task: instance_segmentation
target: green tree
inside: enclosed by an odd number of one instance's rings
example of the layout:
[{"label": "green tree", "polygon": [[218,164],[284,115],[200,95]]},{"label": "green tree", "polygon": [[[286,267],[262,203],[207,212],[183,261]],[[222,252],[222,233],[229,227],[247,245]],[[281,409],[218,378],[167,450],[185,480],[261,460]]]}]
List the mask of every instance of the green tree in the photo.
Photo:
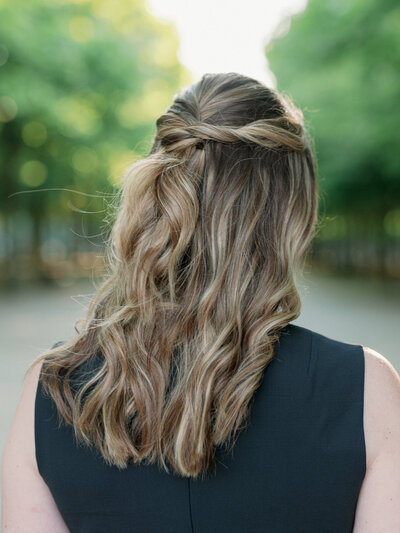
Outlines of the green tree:
[{"label": "green tree", "polygon": [[[62,188],[93,194],[115,192],[122,167],[138,155],[142,155],[148,150],[154,119],[168,106],[172,95],[183,85],[191,81],[189,72],[177,60],[178,38],[174,25],[156,20],[145,8],[144,0],[86,0],[74,1],[32,0],[28,2],[13,0],[0,5],[0,211],[6,232],[12,234],[11,218],[19,211],[27,212],[32,223],[32,251],[40,267],[39,250],[43,220],[48,217],[82,217],[75,210],[95,210],[92,198],[67,191],[47,191],[41,189]],[[99,213],[91,215],[99,224],[102,214],[101,201],[96,201]],[[34,191],[10,196],[19,191]],[[5,254],[12,255],[12,249]]]},{"label": "green tree", "polygon": [[371,235],[375,232],[383,247],[386,238],[385,221],[399,218],[390,215],[399,214],[400,198],[400,131],[398,126],[400,121],[400,7],[395,0],[376,2],[370,0],[327,0],[323,2],[311,0],[306,10],[290,19],[290,28],[286,35],[272,39],[265,49],[271,69],[276,75],[278,88],[291,96],[304,111],[305,120],[315,140],[323,210],[326,215],[340,214],[358,220],[358,228],[366,228]]}]

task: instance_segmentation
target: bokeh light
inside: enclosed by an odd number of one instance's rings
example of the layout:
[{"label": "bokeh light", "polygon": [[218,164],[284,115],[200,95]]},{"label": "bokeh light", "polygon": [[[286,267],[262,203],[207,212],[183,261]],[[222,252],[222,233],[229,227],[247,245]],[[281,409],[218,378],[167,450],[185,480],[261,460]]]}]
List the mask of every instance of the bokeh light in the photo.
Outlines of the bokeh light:
[{"label": "bokeh light", "polygon": [[47,129],[45,125],[41,122],[37,121],[30,121],[23,126],[22,131],[22,136],[23,140],[27,146],[34,147],[38,147],[42,146],[45,142],[47,138]]},{"label": "bokeh light", "polygon": [[22,183],[30,187],[37,187],[43,184],[46,179],[47,175],[47,168],[45,164],[40,161],[36,160],[31,160],[26,162],[21,166],[20,173],[20,179]]},{"label": "bokeh light", "polygon": [[14,119],[17,113],[18,108],[16,103],[14,99],[10,97],[6,96],[0,96],[0,122],[6,122],[10,121]]}]

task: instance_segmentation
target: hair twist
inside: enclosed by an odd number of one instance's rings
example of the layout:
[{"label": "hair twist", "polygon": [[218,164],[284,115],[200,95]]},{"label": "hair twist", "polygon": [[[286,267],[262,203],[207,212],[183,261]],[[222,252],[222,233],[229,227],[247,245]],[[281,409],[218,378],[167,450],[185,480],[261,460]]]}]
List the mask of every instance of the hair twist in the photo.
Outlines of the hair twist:
[{"label": "hair twist", "polygon": [[303,130],[300,123],[293,122],[286,117],[281,117],[257,120],[240,127],[235,127],[215,125],[203,122],[188,123],[179,118],[166,114],[159,118],[157,122],[159,139],[166,152],[186,150],[191,147],[203,148],[207,141],[214,141],[222,143],[234,143],[238,141],[257,144],[266,148],[274,150],[290,150],[303,153],[307,145],[303,136]]}]

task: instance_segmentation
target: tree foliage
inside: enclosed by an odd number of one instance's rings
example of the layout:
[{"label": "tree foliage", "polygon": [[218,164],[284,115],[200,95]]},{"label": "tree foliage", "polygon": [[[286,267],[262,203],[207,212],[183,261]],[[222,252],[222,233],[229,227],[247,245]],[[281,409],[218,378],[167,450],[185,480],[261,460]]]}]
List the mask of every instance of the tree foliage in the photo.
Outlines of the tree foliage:
[{"label": "tree foliage", "polygon": [[[154,120],[168,105],[177,89],[190,81],[190,76],[177,59],[178,39],[176,30],[172,24],[158,21],[145,9],[144,0],[56,0],[12,0],[0,3],[0,164],[1,178],[0,209],[4,217],[20,209],[28,212],[34,220],[41,219],[46,213],[63,214],[70,210],[71,204],[84,210],[89,198],[66,191],[43,191],[53,187],[89,192],[112,190],[118,183],[119,172],[127,162],[147,151],[154,126]],[[16,192],[35,190],[30,194],[9,195]]]},{"label": "tree foliage", "polygon": [[400,107],[400,5],[394,0],[384,0],[377,2],[370,0],[328,0],[324,1],[310,0],[306,10],[292,18],[289,32],[283,37],[274,38],[267,46],[266,51],[270,66],[277,78],[278,88],[288,93],[303,110],[307,125],[315,140],[319,169],[318,168],[324,213],[354,213],[366,220],[375,218],[381,222],[389,211],[395,212],[400,207]]}]

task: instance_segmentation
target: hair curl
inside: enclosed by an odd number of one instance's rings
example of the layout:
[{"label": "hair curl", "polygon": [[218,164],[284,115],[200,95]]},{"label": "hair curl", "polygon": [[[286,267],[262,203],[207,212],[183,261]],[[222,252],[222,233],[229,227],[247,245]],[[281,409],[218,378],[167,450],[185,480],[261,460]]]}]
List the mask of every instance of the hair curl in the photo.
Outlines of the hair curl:
[{"label": "hair curl", "polygon": [[40,377],[44,388],[56,404],[60,421],[73,426],[77,441],[96,447],[109,465],[125,468],[129,461],[158,463],[166,470],[185,477],[203,477],[215,462],[215,446],[233,447],[240,430],[246,427],[252,398],[273,355],[274,344],[283,328],[300,314],[301,304],[295,278],[305,261],[316,228],[318,205],[315,156],[301,113],[287,97],[253,79],[234,73],[204,75],[199,81],[176,94],[172,104],[157,121],[157,130],[149,156],[134,162],[124,176],[121,199],[106,247],[107,268],[104,280],[93,297],[80,331],[74,338],[41,354],[32,364],[44,359]]}]

